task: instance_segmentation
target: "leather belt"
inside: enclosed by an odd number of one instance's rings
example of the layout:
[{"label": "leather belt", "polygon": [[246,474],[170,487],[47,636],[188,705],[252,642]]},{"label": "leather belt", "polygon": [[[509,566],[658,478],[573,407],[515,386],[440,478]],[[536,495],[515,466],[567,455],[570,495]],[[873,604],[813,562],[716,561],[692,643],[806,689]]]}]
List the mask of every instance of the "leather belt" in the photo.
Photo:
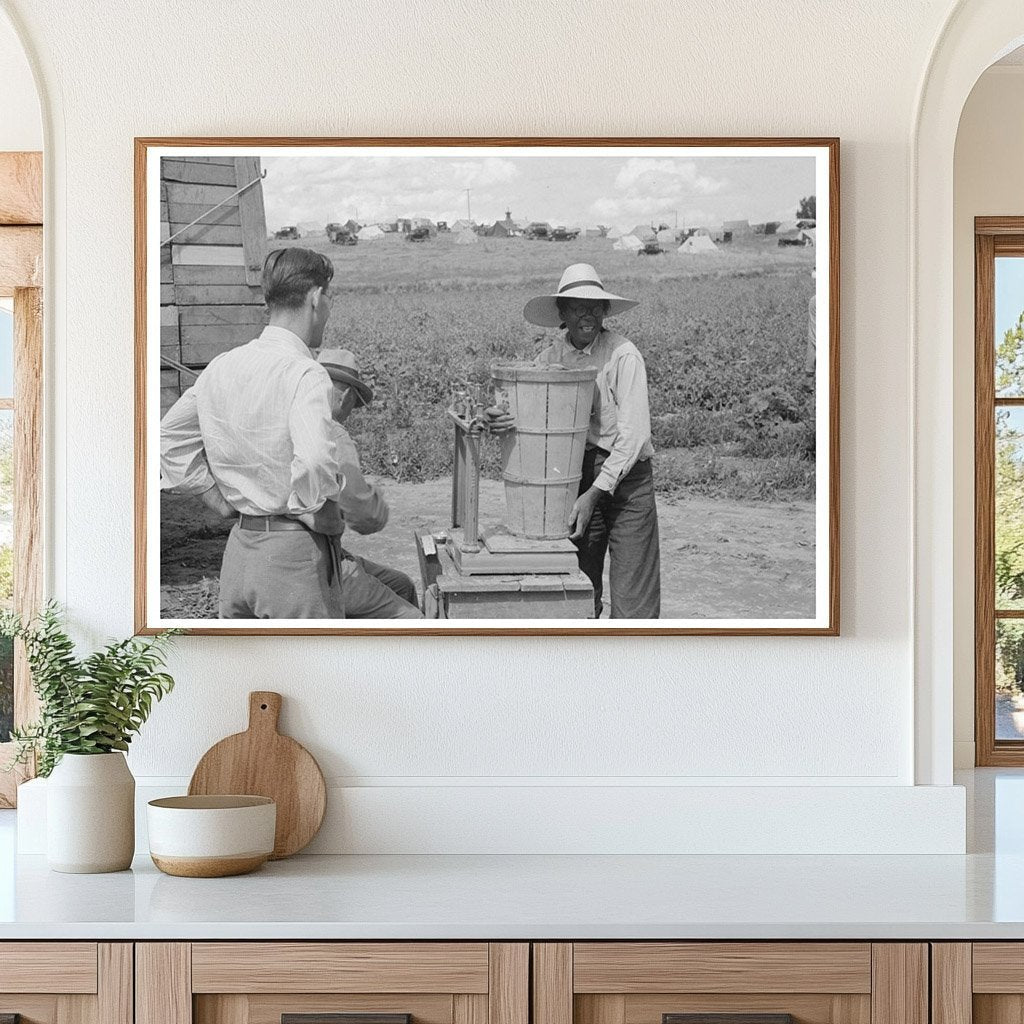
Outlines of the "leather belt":
[{"label": "leather belt", "polygon": [[291,517],[282,515],[256,516],[240,514],[238,521],[239,528],[244,530],[262,532],[307,530],[306,525]]},{"label": "leather belt", "polygon": [[588,442],[585,446],[585,453],[596,453],[606,456],[610,455],[610,451],[601,447]]}]

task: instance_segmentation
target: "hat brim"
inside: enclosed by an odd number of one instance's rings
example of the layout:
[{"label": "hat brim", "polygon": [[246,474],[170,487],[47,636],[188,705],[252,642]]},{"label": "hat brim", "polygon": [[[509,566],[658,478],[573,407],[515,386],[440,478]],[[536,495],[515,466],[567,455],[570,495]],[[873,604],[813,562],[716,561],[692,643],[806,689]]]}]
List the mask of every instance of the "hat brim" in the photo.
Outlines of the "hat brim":
[{"label": "hat brim", "polygon": [[350,386],[355,390],[357,397],[357,407],[367,406],[372,402],[374,395],[373,391],[368,384],[352,374],[346,368],[333,364],[321,362],[321,364],[334,382]]},{"label": "hat brim", "polygon": [[554,294],[537,297],[526,303],[523,312],[524,317],[528,322],[538,326],[558,328],[564,321],[556,302],[557,298],[572,298],[588,300],[604,300],[608,302],[609,308],[606,317],[622,313],[638,305],[638,301],[625,299],[592,285],[586,285],[568,290],[558,295]]}]

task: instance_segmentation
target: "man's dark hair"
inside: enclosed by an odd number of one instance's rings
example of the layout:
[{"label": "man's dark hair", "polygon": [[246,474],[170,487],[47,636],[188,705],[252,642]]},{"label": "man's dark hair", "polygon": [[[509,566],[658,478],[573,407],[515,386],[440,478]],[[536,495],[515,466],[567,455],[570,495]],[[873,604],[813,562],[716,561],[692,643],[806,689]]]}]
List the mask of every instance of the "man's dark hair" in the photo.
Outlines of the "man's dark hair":
[{"label": "man's dark hair", "polygon": [[311,289],[318,287],[326,288],[333,277],[334,269],[332,262],[322,254],[309,249],[296,247],[275,250],[269,253],[263,267],[262,280],[265,304],[270,308],[283,308],[296,309],[301,307],[306,296]]}]

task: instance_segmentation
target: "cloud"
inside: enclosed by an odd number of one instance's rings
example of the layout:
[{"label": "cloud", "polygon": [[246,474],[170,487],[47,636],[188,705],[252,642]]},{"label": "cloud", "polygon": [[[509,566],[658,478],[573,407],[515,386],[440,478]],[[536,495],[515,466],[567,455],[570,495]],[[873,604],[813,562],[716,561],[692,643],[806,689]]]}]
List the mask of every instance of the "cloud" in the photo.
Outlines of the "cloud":
[{"label": "cloud", "polygon": [[600,222],[632,225],[655,221],[673,223],[677,215],[681,224],[702,223],[710,217],[706,207],[697,205],[694,200],[718,195],[729,185],[726,180],[699,173],[697,161],[666,158],[633,157],[625,161],[616,174],[613,185],[614,192],[592,202],[588,213]]},{"label": "cloud", "polygon": [[682,196],[711,195],[721,191],[727,182],[699,174],[696,162],[653,158],[630,158],[619,171],[615,180],[615,187],[629,197],[636,198],[643,197],[669,199]]},{"label": "cloud", "polygon": [[263,160],[268,173],[264,186],[268,225],[272,227],[302,221],[344,220],[350,217],[369,222],[405,216],[457,217],[466,215],[466,188],[470,188],[474,212],[506,207],[503,187],[521,176],[519,168],[511,161],[497,156],[478,159],[452,159],[381,153],[354,156],[296,157],[268,157]]}]

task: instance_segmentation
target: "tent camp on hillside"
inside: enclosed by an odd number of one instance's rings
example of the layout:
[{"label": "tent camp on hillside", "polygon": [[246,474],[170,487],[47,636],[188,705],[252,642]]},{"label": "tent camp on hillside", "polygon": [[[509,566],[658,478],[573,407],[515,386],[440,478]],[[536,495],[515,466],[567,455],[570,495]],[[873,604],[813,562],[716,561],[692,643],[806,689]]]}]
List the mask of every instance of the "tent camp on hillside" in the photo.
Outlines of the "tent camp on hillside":
[{"label": "tent camp on hillside", "polygon": [[685,240],[677,249],[677,253],[684,255],[697,254],[718,251],[718,246],[706,235],[694,234]]}]

